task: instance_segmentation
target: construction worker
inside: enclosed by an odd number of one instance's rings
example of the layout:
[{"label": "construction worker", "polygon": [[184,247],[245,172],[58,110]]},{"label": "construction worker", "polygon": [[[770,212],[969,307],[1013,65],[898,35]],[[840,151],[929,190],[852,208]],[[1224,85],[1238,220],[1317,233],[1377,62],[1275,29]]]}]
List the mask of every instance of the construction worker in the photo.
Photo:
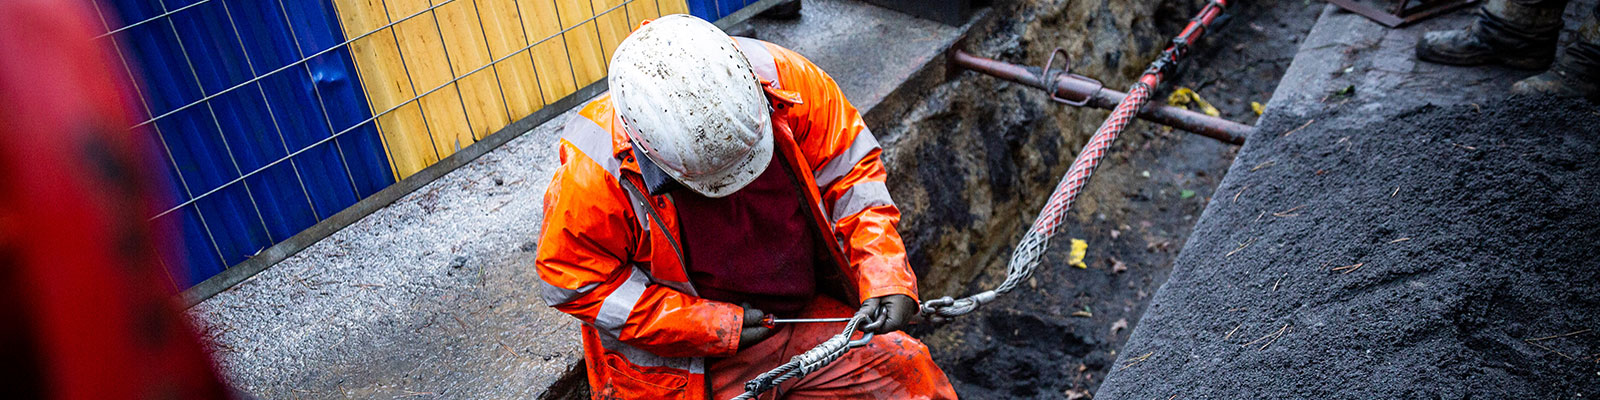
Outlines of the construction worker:
[{"label": "construction worker", "polygon": [[1600,102],[1600,7],[1591,12],[1572,43],[1558,56],[1557,43],[1564,25],[1562,15],[1569,0],[1490,0],[1476,11],[1475,18],[1465,29],[1429,32],[1417,43],[1417,57],[1422,60],[1453,65],[1480,65],[1497,63],[1524,69],[1547,69],[1544,73],[1521,80],[1511,87],[1514,94],[1581,97]]},{"label": "construction worker", "polygon": [[762,398],[888,398],[943,399],[956,397],[947,379],[921,343],[900,331],[918,311],[916,282],[896,227],[900,214],[886,190],[879,145],[831,77],[799,54],[764,41],[731,37],[704,20],[676,14],[646,23],[619,44],[609,65],[609,94],[599,96],[566,124],[559,146],[561,164],[545,194],[543,230],[536,260],[546,303],[579,319],[593,398],[727,399],[743,392],[743,383],[843,331],[844,323],[804,323],[762,326],[761,317],[806,318],[869,316],[859,330],[878,335],[817,372],[782,384]]}]

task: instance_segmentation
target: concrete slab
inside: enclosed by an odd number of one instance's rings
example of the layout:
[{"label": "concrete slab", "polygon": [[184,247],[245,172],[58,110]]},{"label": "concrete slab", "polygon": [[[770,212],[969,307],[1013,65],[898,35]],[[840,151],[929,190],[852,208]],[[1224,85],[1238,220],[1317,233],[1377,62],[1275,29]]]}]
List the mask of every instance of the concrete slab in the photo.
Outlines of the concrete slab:
[{"label": "concrete slab", "polygon": [[[576,320],[543,305],[536,292],[537,274],[530,268],[542,217],[541,198],[557,164],[555,148],[560,126],[575,113],[569,111],[489,152],[252,277],[192,307],[189,314],[211,344],[225,377],[243,392],[264,398],[339,397],[531,398],[551,395],[551,385],[574,369],[581,359]],[[755,36],[796,49],[831,73],[858,108],[869,114],[959,38],[962,30],[859,3],[839,0],[807,0],[804,18],[788,21],[752,21],[729,31]]]},{"label": "concrete slab", "polygon": [[873,109],[927,63],[937,57],[961,36],[965,29],[913,17],[859,1],[827,0],[806,0],[801,18],[786,20],[751,19],[728,30],[731,34],[747,36],[769,41],[797,51],[825,70],[837,81],[847,98],[862,112]]}]

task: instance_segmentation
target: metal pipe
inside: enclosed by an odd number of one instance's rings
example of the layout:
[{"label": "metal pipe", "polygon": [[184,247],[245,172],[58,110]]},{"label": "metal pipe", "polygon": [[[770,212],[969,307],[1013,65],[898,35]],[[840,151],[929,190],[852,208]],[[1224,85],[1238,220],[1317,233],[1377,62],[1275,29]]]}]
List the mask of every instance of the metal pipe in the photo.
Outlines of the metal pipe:
[{"label": "metal pipe", "polygon": [[848,317],[832,318],[810,318],[788,319],[779,319],[769,314],[762,317],[759,322],[765,327],[770,328],[774,328],[778,324],[809,323],[849,322],[852,318]]},{"label": "metal pipe", "polygon": [[[1143,108],[1137,115],[1142,119],[1191,132],[1235,145],[1242,145],[1245,139],[1255,132],[1255,127],[1171,106],[1153,104]],[[957,49],[952,56],[952,62],[962,68],[1039,89],[1049,90],[1049,83],[1042,73],[1033,68],[1012,64],[973,55]],[[1056,78],[1054,96],[1061,98],[1084,99],[1083,105],[1109,110],[1114,109],[1127,95],[1122,92],[1105,88],[1101,83],[1076,75],[1063,73]]]}]

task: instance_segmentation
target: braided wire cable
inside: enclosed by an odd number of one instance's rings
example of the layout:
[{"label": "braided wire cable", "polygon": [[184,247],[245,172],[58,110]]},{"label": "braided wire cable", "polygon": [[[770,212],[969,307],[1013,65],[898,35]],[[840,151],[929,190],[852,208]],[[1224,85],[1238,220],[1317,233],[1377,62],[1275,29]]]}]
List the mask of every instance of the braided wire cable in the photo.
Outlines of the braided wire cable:
[{"label": "braided wire cable", "polygon": [[866,334],[862,339],[853,341],[850,338],[860,324],[866,321],[867,315],[857,313],[846,325],[842,332],[828,339],[809,350],[793,357],[788,362],[760,375],[745,384],[745,392],[733,398],[733,400],[752,400],[761,393],[771,389],[788,380],[815,372],[843,355],[851,348],[864,346],[872,337],[871,333]]},{"label": "braided wire cable", "polygon": [[1140,81],[1132,87],[1124,101],[1117,106],[1089,140],[1052,193],[1045,205],[1015,249],[1009,262],[1006,279],[996,288],[960,299],[945,297],[924,302],[921,314],[934,318],[949,318],[969,313],[1002,294],[1008,293],[1032,276],[1049,244],[1050,239],[1061,224],[1062,219],[1084,187],[1118,135],[1129,125],[1138,112],[1148,101],[1152,87]]}]

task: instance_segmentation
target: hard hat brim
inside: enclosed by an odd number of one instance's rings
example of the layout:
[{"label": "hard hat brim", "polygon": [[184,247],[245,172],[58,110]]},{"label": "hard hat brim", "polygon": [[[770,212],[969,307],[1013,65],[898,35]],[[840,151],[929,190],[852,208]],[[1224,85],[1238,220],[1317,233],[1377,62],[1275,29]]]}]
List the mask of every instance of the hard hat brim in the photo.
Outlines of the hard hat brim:
[{"label": "hard hat brim", "polygon": [[774,156],[774,143],[773,135],[769,127],[745,158],[735,163],[730,167],[723,170],[690,179],[679,179],[680,183],[691,190],[704,196],[714,198],[719,198],[727,196],[743,188],[760,176],[769,166]]}]

